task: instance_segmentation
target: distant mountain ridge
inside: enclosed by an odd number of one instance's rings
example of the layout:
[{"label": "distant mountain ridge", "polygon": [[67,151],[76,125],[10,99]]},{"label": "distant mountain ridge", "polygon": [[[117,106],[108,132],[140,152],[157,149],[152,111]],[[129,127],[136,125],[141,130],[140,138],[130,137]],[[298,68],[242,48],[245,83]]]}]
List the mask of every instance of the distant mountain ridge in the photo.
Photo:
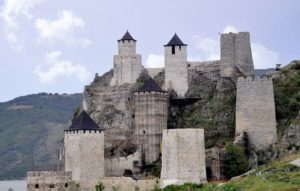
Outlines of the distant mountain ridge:
[{"label": "distant mountain ridge", "polygon": [[72,115],[73,111],[82,103],[82,94],[57,94],[39,93],[16,98],[10,101],[0,103],[0,179],[18,179],[26,176],[26,171],[29,170],[34,163],[41,163],[48,164],[55,163],[57,159],[58,153],[63,137],[63,131]]}]

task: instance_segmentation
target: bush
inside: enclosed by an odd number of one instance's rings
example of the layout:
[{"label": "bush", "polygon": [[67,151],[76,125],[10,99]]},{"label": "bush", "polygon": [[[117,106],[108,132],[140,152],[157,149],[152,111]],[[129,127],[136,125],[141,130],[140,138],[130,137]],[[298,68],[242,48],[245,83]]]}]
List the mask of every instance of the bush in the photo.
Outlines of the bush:
[{"label": "bush", "polygon": [[248,169],[248,161],[241,147],[237,145],[234,145],[231,143],[226,146],[225,166],[225,174],[227,178],[229,178],[245,173]]}]

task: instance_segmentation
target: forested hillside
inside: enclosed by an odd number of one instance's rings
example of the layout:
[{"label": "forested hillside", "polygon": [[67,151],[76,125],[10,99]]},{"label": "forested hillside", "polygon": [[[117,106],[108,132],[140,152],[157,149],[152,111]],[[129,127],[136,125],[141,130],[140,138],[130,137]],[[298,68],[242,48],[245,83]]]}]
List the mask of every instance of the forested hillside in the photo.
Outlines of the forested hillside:
[{"label": "forested hillside", "polygon": [[26,171],[32,167],[32,164],[46,163],[48,164],[57,162],[57,154],[63,139],[63,131],[75,108],[79,106],[82,100],[82,94],[74,94],[70,95],[66,94],[54,94],[40,93],[31,95],[19,97],[7,102],[0,103],[0,179],[12,179],[21,178],[26,176]]}]

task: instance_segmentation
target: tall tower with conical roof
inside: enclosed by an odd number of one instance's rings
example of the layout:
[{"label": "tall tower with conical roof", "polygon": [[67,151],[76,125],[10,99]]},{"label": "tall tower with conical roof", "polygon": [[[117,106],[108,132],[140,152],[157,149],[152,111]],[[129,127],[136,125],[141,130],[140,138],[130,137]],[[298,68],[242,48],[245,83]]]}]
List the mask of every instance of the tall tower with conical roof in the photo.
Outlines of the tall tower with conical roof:
[{"label": "tall tower with conical roof", "polygon": [[126,83],[131,84],[135,83],[142,69],[141,60],[141,55],[137,54],[136,53],[136,41],[131,35],[128,30],[120,40],[118,40],[118,54],[114,56],[114,76],[111,82],[112,87],[113,86],[118,85],[122,85]]},{"label": "tall tower with conical roof", "polygon": [[104,129],[99,127],[89,116],[84,110],[73,122],[71,126],[65,131],[64,140],[64,146],[65,172],[72,172],[72,180],[79,184],[83,187],[81,188],[88,187],[91,185],[96,185],[100,179],[104,177]]},{"label": "tall tower with conical roof", "polygon": [[169,42],[169,43],[164,46],[165,48],[165,88],[168,90],[174,90],[177,94],[179,97],[183,97],[185,94],[188,88],[188,73],[187,52],[187,44],[184,44],[179,37],[178,37],[176,33],[173,37]]},{"label": "tall tower with conical roof", "polygon": [[142,164],[150,165],[154,162],[159,158],[161,152],[160,147],[162,140],[162,135],[163,129],[167,129],[168,103],[168,94],[160,88],[152,78],[149,78],[134,94],[135,121],[135,131],[136,143],[141,151],[142,156],[141,160]]}]

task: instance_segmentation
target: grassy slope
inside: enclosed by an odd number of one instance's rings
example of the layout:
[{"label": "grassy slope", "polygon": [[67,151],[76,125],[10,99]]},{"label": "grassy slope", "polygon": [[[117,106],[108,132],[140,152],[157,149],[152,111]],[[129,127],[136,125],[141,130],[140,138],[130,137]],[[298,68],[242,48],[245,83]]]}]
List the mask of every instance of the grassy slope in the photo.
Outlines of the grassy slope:
[{"label": "grassy slope", "polygon": [[300,189],[300,167],[295,166],[289,163],[292,159],[299,158],[300,154],[290,156],[279,161],[275,161],[267,165],[262,166],[248,174],[225,183],[219,185],[212,183],[204,184],[206,185],[187,184],[180,186],[169,186],[164,189],[155,189],[152,191],[296,191]]},{"label": "grassy slope", "polygon": [[[32,95],[20,97],[8,102],[0,103],[0,179],[11,179],[23,177],[25,176],[27,170],[31,167],[34,162],[43,163],[51,163],[57,155],[54,151],[58,150],[59,146],[57,140],[49,140],[48,134],[54,134],[54,137],[60,137],[55,134],[62,134],[63,130],[73,111],[73,109],[79,105],[82,99],[82,94],[67,95],[49,94],[42,93],[40,94]],[[52,145],[53,148],[47,149],[39,149],[48,144]],[[37,153],[34,151],[40,151]]]}]

